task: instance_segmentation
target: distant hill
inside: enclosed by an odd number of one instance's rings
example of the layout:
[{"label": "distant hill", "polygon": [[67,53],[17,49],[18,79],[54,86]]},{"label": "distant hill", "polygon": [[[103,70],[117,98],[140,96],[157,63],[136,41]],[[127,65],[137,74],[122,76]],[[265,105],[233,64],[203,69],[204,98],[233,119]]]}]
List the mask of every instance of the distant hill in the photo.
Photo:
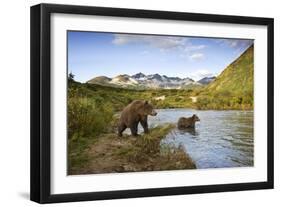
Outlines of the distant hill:
[{"label": "distant hill", "polygon": [[100,76],[96,77],[88,81],[87,82],[91,84],[107,84],[110,80],[111,82],[111,79],[105,76]]},{"label": "distant hill", "polygon": [[203,85],[206,85],[214,81],[216,78],[215,76],[211,77],[205,77],[201,79],[198,81],[197,82]]}]

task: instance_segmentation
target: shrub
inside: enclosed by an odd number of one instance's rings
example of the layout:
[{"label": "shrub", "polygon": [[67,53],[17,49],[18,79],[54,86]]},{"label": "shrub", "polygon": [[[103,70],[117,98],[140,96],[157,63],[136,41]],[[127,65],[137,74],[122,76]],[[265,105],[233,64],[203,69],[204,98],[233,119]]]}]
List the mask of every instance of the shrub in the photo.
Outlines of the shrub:
[{"label": "shrub", "polygon": [[85,137],[94,136],[106,131],[108,127],[108,123],[112,120],[113,113],[113,109],[110,103],[103,103],[103,100],[99,98],[93,99],[95,98],[80,97],[76,95],[71,94],[68,99],[68,109],[67,113],[68,117],[68,139],[74,139],[80,137]]},{"label": "shrub", "polygon": [[183,99],[180,97],[176,97],[175,100],[177,102],[181,101]]}]

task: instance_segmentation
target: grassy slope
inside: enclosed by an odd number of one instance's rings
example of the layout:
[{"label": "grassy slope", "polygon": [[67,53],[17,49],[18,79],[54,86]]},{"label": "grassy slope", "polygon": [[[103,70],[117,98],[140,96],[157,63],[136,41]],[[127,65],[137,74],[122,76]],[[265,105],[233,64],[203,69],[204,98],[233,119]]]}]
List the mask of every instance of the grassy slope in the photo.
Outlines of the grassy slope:
[{"label": "grassy slope", "polygon": [[253,46],[251,46],[237,59],[233,62],[218,76],[214,82],[209,85],[206,89],[206,91],[213,93],[218,93],[225,92],[225,91],[233,93],[237,95],[242,95],[249,93],[253,93],[253,69],[254,67],[253,62],[254,64],[253,57]]},{"label": "grassy slope", "polygon": [[233,62],[217,77],[215,81],[211,83],[204,89],[199,92],[198,103],[196,104],[198,109],[253,109],[253,79],[254,73],[253,46],[251,46],[239,57]]}]

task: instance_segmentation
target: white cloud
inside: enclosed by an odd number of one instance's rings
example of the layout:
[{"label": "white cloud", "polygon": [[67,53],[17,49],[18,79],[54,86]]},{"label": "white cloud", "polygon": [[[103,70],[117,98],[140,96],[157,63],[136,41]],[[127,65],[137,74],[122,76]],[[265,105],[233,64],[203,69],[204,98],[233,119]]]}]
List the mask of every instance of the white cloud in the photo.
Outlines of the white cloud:
[{"label": "white cloud", "polygon": [[182,58],[187,58],[191,60],[201,60],[205,58],[205,54],[202,52],[198,52],[206,48],[208,46],[204,45],[197,45],[189,44],[185,46],[181,55]]},{"label": "white cloud", "polygon": [[233,48],[245,48],[251,45],[252,43],[253,45],[253,40],[239,39],[216,39],[215,41],[219,43],[223,46],[227,46]]},{"label": "white cloud", "polygon": [[145,50],[140,53],[141,55],[145,55],[149,54],[149,51]]},{"label": "white cloud", "polygon": [[189,45],[187,46],[186,46],[184,50],[187,52],[199,50],[201,50],[207,47],[205,46],[207,45]]},{"label": "white cloud", "polygon": [[[198,52],[196,51],[203,50],[207,46],[202,44],[196,45],[193,44],[188,37],[165,36],[153,35],[148,35],[126,34],[114,34],[114,38],[112,42],[112,43],[116,45],[137,44],[143,44],[148,45],[152,47],[157,48],[162,52],[165,52],[171,50],[171,49],[176,50],[179,52],[180,57],[187,58],[193,60],[200,60],[204,58],[205,56],[202,52]],[[147,54],[146,52],[142,52],[141,55]]]},{"label": "white cloud", "polygon": [[197,60],[201,60],[204,59],[205,55],[202,53],[194,53],[190,55],[189,58],[191,60],[195,60],[193,61]]},{"label": "white cloud", "polygon": [[114,38],[113,43],[117,45],[123,45],[132,43],[133,44],[147,44],[154,47],[164,50],[178,48],[184,46],[187,40],[187,38],[177,37],[159,36],[147,35],[140,35],[122,34],[114,34]]},{"label": "white cloud", "polygon": [[192,79],[197,81],[205,77],[212,77],[217,75],[205,69],[201,69],[203,70],[198,70],[191,74],[190,75],[190,76]]}]

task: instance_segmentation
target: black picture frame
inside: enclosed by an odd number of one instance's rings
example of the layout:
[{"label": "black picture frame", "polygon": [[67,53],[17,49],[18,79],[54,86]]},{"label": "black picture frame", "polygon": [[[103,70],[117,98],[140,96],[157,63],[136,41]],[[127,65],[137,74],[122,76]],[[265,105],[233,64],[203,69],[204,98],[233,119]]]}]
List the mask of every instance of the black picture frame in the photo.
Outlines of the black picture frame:
[{"label": "black picture frame", "polygon": [[[31,162],[30,187],[30,200],[40,203],[46,203],[63,202],[96,200],[156,196],[203,193],[264,189],[271,189],[274,185],[274,149],[273,145],[274,127],[274,72],[273,68],[274,56],[274,20],[270,18],[205,14],[146,10],[141,10],[129,9],[80,6],[48,4],[40,4],[31,7],[31,61],[31,145],[30,158]],[[51,166],[50,153],[51,145],[50,141],[51,117],[50,103],[51,99],[50,82],[51,77],[50,70],[50,34],[51,30],[50,15],[53,13],[61,13],[91,15],[122,17],[147,18],[155,19],[174,20],[215,23],[226,23],[256,25],[262,25],[267,26],[267,39],[268,43],[267,54],[268,61],[267,68],[267,91],[268,95],[267,100],[268,107],[267,134],[267,181],[263,182],[255,182],[232,184],[206,185],[200,186],[173,187],[114,191],[77,193],[71,194],[51,194],[50,173]]]}]

